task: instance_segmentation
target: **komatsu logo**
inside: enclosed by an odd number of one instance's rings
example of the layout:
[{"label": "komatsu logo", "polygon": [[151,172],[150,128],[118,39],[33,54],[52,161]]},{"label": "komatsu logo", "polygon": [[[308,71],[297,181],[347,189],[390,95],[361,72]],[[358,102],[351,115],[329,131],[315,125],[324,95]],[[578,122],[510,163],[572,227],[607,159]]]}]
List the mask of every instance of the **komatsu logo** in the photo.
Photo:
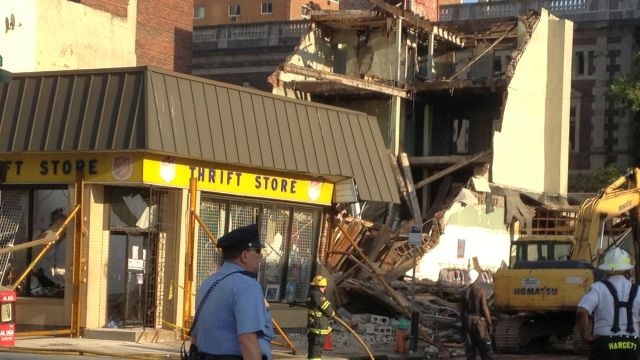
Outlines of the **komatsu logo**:
[{"label": "komatsu logo", "polygon": [[631,200],[629,200],[624,203],[620,205],[619,206],[619,211],[621,212],[625,210],[630,207],[631,207],[632,203]]},{"label": "komatsu logo", "polygon": [[554,296],[558,294],[558,288],[552,288],[544,287],[540,288],[538,287],[532,288],[534,287],[527,288],[523,287],[521,288],[515,288],[513,292],[514,295],[533,296],[541,295],[545,296],[549,295],[550,296]]}]

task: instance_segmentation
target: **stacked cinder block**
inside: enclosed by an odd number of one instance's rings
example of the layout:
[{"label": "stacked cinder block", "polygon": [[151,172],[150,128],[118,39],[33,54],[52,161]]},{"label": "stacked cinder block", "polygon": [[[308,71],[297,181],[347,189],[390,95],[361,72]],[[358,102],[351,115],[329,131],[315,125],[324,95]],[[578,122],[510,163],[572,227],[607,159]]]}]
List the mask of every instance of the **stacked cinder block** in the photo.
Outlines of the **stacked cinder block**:
[{"label": "stacked cinder block", "polygon": [[[351,326],[367,345],[380,344],[391,344],[395,343],[395,331],[398,320],[388,317],[371,314],[352,314],[350,322]],[[331,337],[335,352],[343,352],[356,349],[360,349],[361,346],[358,341],[354,338],[352,334],[335,322],[331,324],[333,331]]]}]

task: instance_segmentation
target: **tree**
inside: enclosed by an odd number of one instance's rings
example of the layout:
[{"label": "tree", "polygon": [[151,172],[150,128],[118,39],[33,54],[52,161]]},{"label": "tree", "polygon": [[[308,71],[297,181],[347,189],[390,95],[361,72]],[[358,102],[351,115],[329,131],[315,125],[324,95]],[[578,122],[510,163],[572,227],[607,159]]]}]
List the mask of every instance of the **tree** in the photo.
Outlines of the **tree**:
[{"label": "tree", "polygon": [[[631,122],[630,135],[633,140],[637,139],[640,134],[640,52],[635,54],[633,61],[633,66],[629,76],[622,76],[617,78],[610,84],[609,95],[623,106],[627,106],[634,112],[631,116]],[[634,140],[630,154],[633,156],[633,163],[637,165],[640,161],[640,144]],[[640,26],[636,31],[636,37],[640,42]]]},{"label": "tree", "polygon": [[613,97],[624,104],[630,106],[633,111],[638,112],[640,111],[640,53],[636,53],[633,62],[633,68],[631,74],[628,76],[622,76],[615,79],[610,86],[610,92]]},{"label": "tree", "polygon": [[608,167],[597,170],[589,174],[577,174],[569,176],[569,185],[568,183],[569,192],[575,192],[579,193],[583,192],[588,193],[595,193],[609,185],[623,174],[622,170],[614,165],[609,165]]}]

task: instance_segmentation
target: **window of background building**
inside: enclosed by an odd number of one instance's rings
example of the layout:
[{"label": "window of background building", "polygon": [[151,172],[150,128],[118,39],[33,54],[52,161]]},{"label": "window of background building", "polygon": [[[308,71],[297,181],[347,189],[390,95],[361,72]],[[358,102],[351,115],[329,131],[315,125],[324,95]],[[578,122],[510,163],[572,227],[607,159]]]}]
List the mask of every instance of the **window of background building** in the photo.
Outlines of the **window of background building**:
[{"label": "window of background building", "polygon": [[229,6],[229,16],[239,16],[240,14],[240,5],[238,4],[232,4],[230,5]]},{"label": "window of background building", "polygon": [[[314,266],[316,243],[319,235],[321,210],[274,203],[254,204],[203,196],[200,206],[200,216],[213,236],[217,238],[233,229],[253,223],[259,222],[261,240],[264,244],[263,257],[260,267],[258,279],[269,300],[274,301],[286,300],[287,302],[304,301],[307,295],[308,285]],[[201,228],[198,234],[196,276],[196,290],[208,275],[216,271],[221,266],[221,254]]]},{"label": "window of background building", "polygon": [[196,6],[194,9],[194,19],[203,19],[205,16],[205,7],[203,6]]},{"label": "window of background building", "polygon": [[584,75],[585,71],[585,63],[584,52],[575,52],[574,69],[574,74],[577,75]]},{"label": "window of background building", "polygon": [[569,116],[570,120],[570,135],[569,139],[570,145],[570,151],[575,152],[579,151],[580,141],[579,135],[580,133],[580,111],[581,97],[579,92],[573,91],[572,92],[570,107],[570,112]]},{"label": "window of background building", "polygon": [[272,2],[262,2],[261,5],[261,14],[272,14]]}]

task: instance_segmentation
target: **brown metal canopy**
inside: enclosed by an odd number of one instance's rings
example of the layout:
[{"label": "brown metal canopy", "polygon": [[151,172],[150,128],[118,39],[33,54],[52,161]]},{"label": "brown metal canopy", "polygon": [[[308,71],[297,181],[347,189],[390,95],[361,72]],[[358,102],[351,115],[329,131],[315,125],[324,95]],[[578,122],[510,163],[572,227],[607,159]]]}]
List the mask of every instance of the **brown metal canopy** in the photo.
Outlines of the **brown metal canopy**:
[{"label": "brown metal canopy", "polygon": [[35,152],[140,150],[201,160],[302,174],[338,181],[354,178],[360,200],[399,203],[398,190],[375,117],[345,109],[291,99],[267,93],[150,67],[125,68],[13,74],[12,80],[0,88],[0,153]]}]

